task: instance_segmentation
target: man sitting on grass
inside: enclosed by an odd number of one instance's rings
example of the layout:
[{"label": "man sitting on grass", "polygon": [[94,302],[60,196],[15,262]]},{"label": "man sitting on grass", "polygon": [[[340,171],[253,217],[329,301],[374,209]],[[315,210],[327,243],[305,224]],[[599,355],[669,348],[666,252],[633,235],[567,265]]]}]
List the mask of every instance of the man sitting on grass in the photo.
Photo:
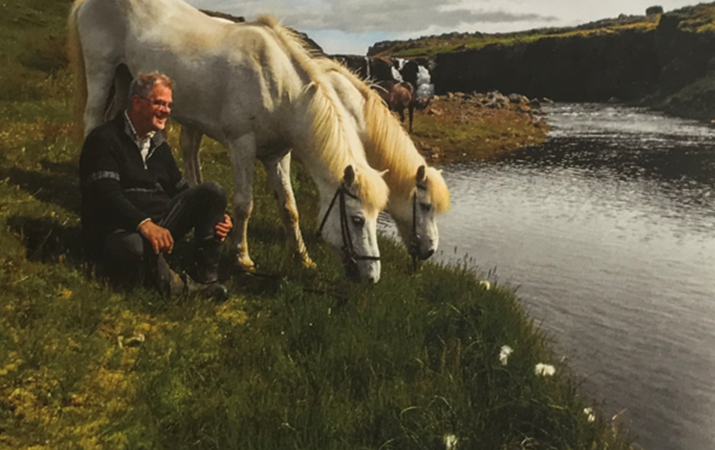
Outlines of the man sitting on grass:
[{"label": "man sitting on grass", "polygon": [[[129,108],[114,119],[92,130],[85,140],[80,158],[80,176],[82,200],[82,229],[86,250],[114,280],[134,285],[144,280],[154,281],[164,295],[175,296],[187,292],[200,292],[207,296],[222,300],[227,297],[227,291],[218,281],[218,262],[223,241],[233,226],[230,217],[225,214],[227,200],[225,190],[216,183],[206,183],[190,188],[179,170],[162,132],[171,111],[173,82],[163,74],[156,72],[139,76],[131,83]],[[169,269],[163,253],[172,253],[175,241],[194,229],[193,267],[189,269],[190,275],[179,276]]]}]

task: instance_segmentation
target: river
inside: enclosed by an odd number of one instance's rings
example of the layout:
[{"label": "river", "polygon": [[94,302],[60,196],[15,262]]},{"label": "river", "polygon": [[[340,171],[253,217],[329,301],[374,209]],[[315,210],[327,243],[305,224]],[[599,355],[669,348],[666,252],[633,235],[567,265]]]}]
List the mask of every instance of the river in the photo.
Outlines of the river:
[{"label": "river", "polygon": [[618,421],[629,426],[633,440],[648,450],[710,450],[715,448],[715,206],[715,127],[670,117],[639,108],[588,104],[557,104],[549,108],[547,118],[552,128],[548,141],[496,161],[448,166],[444,172],[453,198],[452,210],[440,220],[440,250],[435,258],[448,263],[464,258],[467,253],[485,273],[494,269],[497,282],[514,287],[531,317],[549,334],[556,350],[583,379],[581,392],[602,402],[607,417],[625,409]]}]

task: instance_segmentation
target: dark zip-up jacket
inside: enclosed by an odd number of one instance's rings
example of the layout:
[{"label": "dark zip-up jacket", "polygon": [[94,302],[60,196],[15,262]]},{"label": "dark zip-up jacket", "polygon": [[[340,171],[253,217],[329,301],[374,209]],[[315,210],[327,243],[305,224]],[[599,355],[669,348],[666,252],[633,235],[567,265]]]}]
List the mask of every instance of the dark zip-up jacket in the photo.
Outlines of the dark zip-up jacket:
[{"label": "dark zip-up jacket", "polygon": [[120,229],[130,231],[136,230],[139,224],[149,217],[156,222],[165,211],[171,198],[189,187],[177,166],[168,144],[161,133],[156,133],[151,139],[151,145],[145,162],[143,161],[139,148],[128,132],[124,114],[119,114],[116,118],[94,129],[87,137],[83,146],[79,165],[82,202],[82,225],[85,247],[90,256],[97,256],[104,235]]}]

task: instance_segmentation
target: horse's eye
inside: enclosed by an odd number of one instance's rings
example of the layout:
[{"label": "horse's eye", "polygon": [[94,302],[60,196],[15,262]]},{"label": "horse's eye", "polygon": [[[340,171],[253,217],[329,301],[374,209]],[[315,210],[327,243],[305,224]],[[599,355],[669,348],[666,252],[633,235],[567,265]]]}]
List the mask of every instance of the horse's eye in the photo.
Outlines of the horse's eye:
[{"label": "horse's eye", "polygon": [[365,219],[363,217],[359,216],[352,216],[351,218],[354,224],[360,227],[363,227],[365,223]]},{"label": "horse's eye", "polygon": [[420,208],[421,208],[423,212],[428,213],[431,211],[433,205],[425,203],[420,203]]}]

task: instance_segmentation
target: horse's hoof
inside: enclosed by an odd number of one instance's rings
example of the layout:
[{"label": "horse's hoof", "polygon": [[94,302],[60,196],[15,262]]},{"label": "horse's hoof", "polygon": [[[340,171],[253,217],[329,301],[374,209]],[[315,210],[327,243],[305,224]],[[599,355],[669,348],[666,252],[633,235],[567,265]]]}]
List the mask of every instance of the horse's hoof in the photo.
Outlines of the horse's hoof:
[{"label": "horse's hoof", "polygon": [[249,258],[239,258],[241,257],[237,258],[237,262],[241,270],[245,272],[251,273],[255,273],[256,271],[256,267],[252,260]]}]

